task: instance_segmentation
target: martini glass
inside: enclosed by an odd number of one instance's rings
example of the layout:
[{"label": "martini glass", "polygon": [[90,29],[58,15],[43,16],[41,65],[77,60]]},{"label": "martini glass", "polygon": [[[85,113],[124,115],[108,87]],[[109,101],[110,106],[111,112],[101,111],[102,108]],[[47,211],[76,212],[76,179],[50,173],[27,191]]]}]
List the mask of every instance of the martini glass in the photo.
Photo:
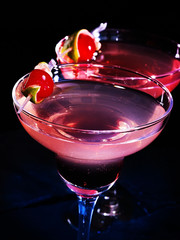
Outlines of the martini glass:
[{"label": "martini glass", "polygon": [[[12,93],[15,110],[20,121],[25,130],[36,140],[41,144],[55,153],[57,161],[57,167],[59,174],[69,189],[76,193],[78,198],[79,214],[78,240],[88,240],[89,238],[91,219],[96,202],[100,194],[111,188],[118,178],[122,167],[124,157],[134,153],[142,149],[148,145],[158,136],[165,126],[173,105],[173,100],[171,94],[162,84],[155,80],[127,69],[108,65],[92,64],[67,64],[59,66],[59,70],[61,70],[61,77],[55,84],[54,91],[52,95],[39,104],[28,103],[19,114],[18,110],[26,99],[21,92],[22,81],[28,76],[28,74],[21,78],[15,85]],[[151,87],[154,90],[152,95]]]},{"label": "martini glass", "polygon": [[152,77],[152,78],[156,79],[162,83],[171,91],[179,84],[180,80],[180,43],[174,41],[167,38],[143,32],[133,30],[113,29],[108,29],[99,33],[98,37],[102,44],[100,51],[96,59],[96,62],[101,63],[107,63],[112,65],[116,65],[129,68]]}]

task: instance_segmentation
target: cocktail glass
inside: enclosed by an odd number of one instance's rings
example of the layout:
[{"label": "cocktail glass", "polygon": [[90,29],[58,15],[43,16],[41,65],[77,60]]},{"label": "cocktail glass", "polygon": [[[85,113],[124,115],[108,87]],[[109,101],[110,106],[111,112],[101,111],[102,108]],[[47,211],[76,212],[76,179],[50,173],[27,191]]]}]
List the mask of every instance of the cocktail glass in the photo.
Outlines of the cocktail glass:
[{"label": "cocktail glass", "polygon": [[162,83],[171,91],[179,84],[180,80],[180,43],[169,39],[165,37],[155,35],[144,32],[132,30],[118,29],[107,29],[99,33],[98,37],[102,44],[100,51],[95,61],[102,64],[107,63],[113,65],[117,65],[122,67],[126,67],[152,77],[152,78],[156,79]]},{"label": "cocktail glass", "polygon": [[[28,76],[28,74],[21,78],[15,85],[12,93],[15,110],[20,121],[25,130],[36,140],[41,144],[55,153],[57,157],[57,166],[59,174],[67,185],[67,187],[77,194],[78,198],[79,212],[79,219],[78,240],[89,239],[90,226],[93,210],[98,198],[101,193],[110,189],[117,180],[122,167],[124,157],[134,153],[142,149],[148,145],[160,134],[166,123],[173,105],[173,100],[169,91],[158,81],[124,68],[97,64],[66,64],[58,67],[64,77],[55,83],[54,91],[52,95],[39,104],[28,103],[19,114],[18,110],[26,99],[21,92],[22,81]],[[149,91],[153,86],[154,92]]]}]

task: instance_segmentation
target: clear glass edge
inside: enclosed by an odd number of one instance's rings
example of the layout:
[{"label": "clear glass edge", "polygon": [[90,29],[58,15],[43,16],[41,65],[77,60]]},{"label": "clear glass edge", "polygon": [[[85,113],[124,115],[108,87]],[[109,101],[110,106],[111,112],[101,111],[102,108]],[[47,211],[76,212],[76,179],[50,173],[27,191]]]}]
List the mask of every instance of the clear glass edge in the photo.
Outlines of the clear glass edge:
[{"label": "clear glass edge", "polygon": [[[168,108],[164,114],[159,118],[156,120],[149,123],[137,126],[123,131],[121,130],[102,130],[80,129],[66,126],[54,123],[51,122],[40,118],[23,109],[22,111],[25,115],[30,117],[47,125],[51,125],[55,127],[74,131],[78,131],[83,133],[94,134],[101,134],[120,133],[126,133],[144,129],[152,126],[164,120],[170,113],[173,107],[173,99],[172,95],[168,89],[160,82],[156,79],[151,78],[151,77],[133,70],[126,68],[114,65],[96,64],[93,63],[92,65],[98,67],[103,67],[103,66],[111,68],[126,70],[141,76],[147,78],[163,89],[168,95],[168,97],[170,104]],[[12,93],[12,98],[15,105],[19,108],[21,106],[15,97],[15,91],[18,85],[29,73],[27,73],[16,82],[13,88]],[[63,64],[59,66],[61,68],[69,66],[69,67],[76,66],[91,66],[91,63],[81,63],[79,64]]]}]

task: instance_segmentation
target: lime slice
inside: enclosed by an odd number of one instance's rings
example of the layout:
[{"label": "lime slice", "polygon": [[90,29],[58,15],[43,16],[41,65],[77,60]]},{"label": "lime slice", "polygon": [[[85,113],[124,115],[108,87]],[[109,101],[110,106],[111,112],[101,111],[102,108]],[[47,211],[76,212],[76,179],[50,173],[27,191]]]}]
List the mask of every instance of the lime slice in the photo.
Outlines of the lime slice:
[{"label": "lime slice", "polygon": [[34,103],[39,103],[43,100],[41,99],[42,100],[37,100],[37,93],[39,92],[40,88],[40,86],[37,86],[33,85],[35,86],[31,86],[27,88],[23,91],[24,96],[28,97],[28,95],[31,95],[31,97],[30,101]]}]

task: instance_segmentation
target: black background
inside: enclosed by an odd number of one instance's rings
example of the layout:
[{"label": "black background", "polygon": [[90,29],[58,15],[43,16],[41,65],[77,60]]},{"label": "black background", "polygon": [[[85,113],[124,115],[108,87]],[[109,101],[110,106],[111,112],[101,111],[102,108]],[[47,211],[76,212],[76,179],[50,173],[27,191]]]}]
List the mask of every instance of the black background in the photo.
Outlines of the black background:
[{"label": "black background", "polygon": [[[51,165],[48,160],[53,155],[34,141],[23,130],[14,112],[11,95],[12,87],[19,78],[33,69],[36,64],[41,61],[48,61],[55,56],[54,48],[59,39],[81,28],[94,29],[102,22],[108,22],[108,28],[136,29],[165,36],[180,43],[180,14],[177,2],[155,2],[151,1],[133,2],[127,0],[123,3],[119,2],[107,1],[102,3],[85,1],[80,3],[72,2],[55,2],[17,3],[5,3],[1,11],[0,23],[0,56],[1,60],[0,71],[1,123],[0,127],[1,139],[1,177],[1,197],[2,195],[0,220],[1,234],[7,234],[3,239],[17,236],[21,239],[61,239],[76,238],[62,220],[60,216],[66,203],[65,198],[61,199],[67,193],[57,175],[53,160]],[[179,107],[179,86],[173,91],[174,103],[174,108],[166,128],[152,144],[142,151],[126,159],[120,182],[137,199],[143,202],[151,215],[146,218],[136,218],[129,222],[117,222],[107,234],[102,235],[102,239],[142,239],[153,239],[179,240],[180,230],[179,220],[180,214],[179,202],[180,198],[179,193]],[[57,199],[47,203],[44,197],[49,192],[47,199]],[[41,196],[43,201],[39,198],[34,200],[35,206],[32,202],[33,193],[36,198]],[[27,200],[31,200],[30,208]],[[94,239],[101,239],[95,235]],[[29,172],[34,171],[32,176]]]}]

